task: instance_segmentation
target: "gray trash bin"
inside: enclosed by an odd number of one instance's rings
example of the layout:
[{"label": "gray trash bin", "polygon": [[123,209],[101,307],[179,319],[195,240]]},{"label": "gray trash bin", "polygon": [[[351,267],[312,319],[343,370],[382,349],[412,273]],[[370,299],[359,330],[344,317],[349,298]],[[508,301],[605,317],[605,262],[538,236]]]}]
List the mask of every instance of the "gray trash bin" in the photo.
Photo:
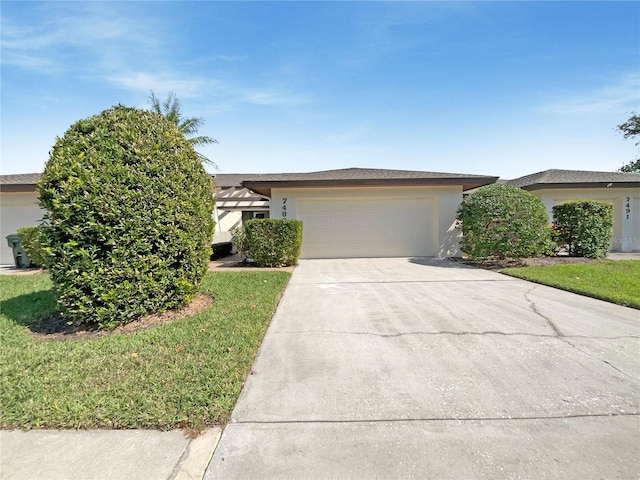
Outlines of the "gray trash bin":
[{"label": "gray trash bin", "polygon": [[7,242],[9,247],[12,248],[15,267],[18,268],[29,268],[31,265],[31,261],[26,252],[23,248],[18,234],[11,234],[6,236]]}]

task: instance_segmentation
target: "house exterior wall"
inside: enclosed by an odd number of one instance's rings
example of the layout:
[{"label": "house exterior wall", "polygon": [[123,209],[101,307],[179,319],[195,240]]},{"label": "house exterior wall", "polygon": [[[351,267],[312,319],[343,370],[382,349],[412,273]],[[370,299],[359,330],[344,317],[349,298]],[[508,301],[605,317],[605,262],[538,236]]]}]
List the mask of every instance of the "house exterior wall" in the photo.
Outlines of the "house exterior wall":
[{"label": "house exterior wall", "polygon": [[546,189],[534,190],[530,192],[545,204],[551,221],[553,221],[552,206],[573,200],[587,199],[610,203],[614,205],[614,217],[613,238],[611,251],[624,252],[640,251],[640,188],[583,188],[575,189]]},{"label": "house exterior wall", "polygon": [[16,233],[19,228],[38,225],[44,216],[44,211],[39,207],[37,193],[35,192],[0,192],[0,204],[1,208],[0,215],[0,240],[1,244],[0,251],[0,264],[5,265],[10,265],[14,263],[12,250],[8,245],[6,239],[7,235]]},{"label": "house exterior wall", "polygon": [[[344,201],[353,200],[354,202],[368,199],[383,200],[391,206],[395,199],[400,206],[404,200],[416,199],[429,202],[431,212],[423,212],[426,216],[430,215],[430,234],[432,238],[431,242],[434,246],[433,255],[442,258],[460,255],[459,244],[460,232],[454,228],[457,208],[462,200],[462,186],[447,186],[445,187],[354,187],[332,188],[272,188],[272,193],[270,205],[270,218],[281,218],[298,219],[298,202],[319,201],[337,199]],[[381,228],[384,228],[384,218],[390,212],[381,212]]]}]

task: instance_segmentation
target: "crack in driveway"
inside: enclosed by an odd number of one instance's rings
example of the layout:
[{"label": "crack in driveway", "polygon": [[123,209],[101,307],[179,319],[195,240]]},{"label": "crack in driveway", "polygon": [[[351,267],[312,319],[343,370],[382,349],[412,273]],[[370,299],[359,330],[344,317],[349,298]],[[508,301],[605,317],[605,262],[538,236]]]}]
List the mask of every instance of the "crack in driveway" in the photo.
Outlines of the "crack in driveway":
[{"label": "crack in driveway", "polygon": [[563,337],[562,333],[552,320],[548,317],[540,312],[538,308],[536,303],[531,300],[530,296],[531,292],[535,290],[538,287],[535,285],[527,291],[524,295],[525,299],[528,303],[532,311],[537,315],[544,319],[549,327],[554,331],[556,337]]},{"label": "crack in driveway", "polygon": [[[636,381],[640,380],[638,378],[628,374],[623,371],[608,361],[598,357],[576,346],[568,340],[570,336],[564,335],[553,321],[547,316],[540,312],[536,303],[530,298],[530,294],[537,288],[537,285],[533,285],[524,295],[524,296],[530,307],[533,312],[545,320],[549,327],[553,330],[555,334],[553,337],[569,345],[580,352],[607,365],[623,375]],[[629,338],[639,338],[637,337],[633,336]],[[585,337],[588,338],[598,338],[596,337]]]}]

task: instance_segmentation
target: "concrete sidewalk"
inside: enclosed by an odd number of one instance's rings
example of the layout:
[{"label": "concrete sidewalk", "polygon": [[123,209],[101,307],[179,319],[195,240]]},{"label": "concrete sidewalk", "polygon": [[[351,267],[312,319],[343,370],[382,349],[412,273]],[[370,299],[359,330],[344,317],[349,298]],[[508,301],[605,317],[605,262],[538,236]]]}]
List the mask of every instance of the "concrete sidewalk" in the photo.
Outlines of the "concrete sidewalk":
[{"label": "concrete sidewalk", "polygon": [[539,478],[587,479],[640,477],[640,317],[638,311],[456,263],[429,259],[398,259],[302,260],[294,273],[269,328],[252,369],[204,479],[283,478],[463,478],[486,479]]},{"label": "concrete sidewalk", "polygon": [[150,430],[62,430],[0,431],[0,479],[5,480],[145,480],[151,479],[186,480],[202,478],[221,434],[221,428],[212,428],[193,440],[188,439],[181,431],[162,432]]}]

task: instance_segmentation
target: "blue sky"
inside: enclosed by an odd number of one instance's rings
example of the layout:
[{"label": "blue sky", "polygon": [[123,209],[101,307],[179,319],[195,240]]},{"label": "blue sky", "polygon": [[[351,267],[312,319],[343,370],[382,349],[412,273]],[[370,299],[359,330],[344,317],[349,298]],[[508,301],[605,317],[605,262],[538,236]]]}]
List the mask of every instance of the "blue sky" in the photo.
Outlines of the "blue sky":
[{"label": "blue sky", "polygon": [[481,174],[511,178],[551,168],[613,171],[636,156],[634,141],[624,139],[614,128],[640,109],[640,2],[244,2],[17,2],[1,1],[2,50],[1,55],[1,173],[42,172],[53,142],[73,123],[119,103],[146,109],[150,89],[160,98],[173,90],[182,102],[182,113],[206,120],[199,133],[216,138],[220,144],[199,149],[219,165],[221,172],[293,172],[355,167],[384,168]]}]

